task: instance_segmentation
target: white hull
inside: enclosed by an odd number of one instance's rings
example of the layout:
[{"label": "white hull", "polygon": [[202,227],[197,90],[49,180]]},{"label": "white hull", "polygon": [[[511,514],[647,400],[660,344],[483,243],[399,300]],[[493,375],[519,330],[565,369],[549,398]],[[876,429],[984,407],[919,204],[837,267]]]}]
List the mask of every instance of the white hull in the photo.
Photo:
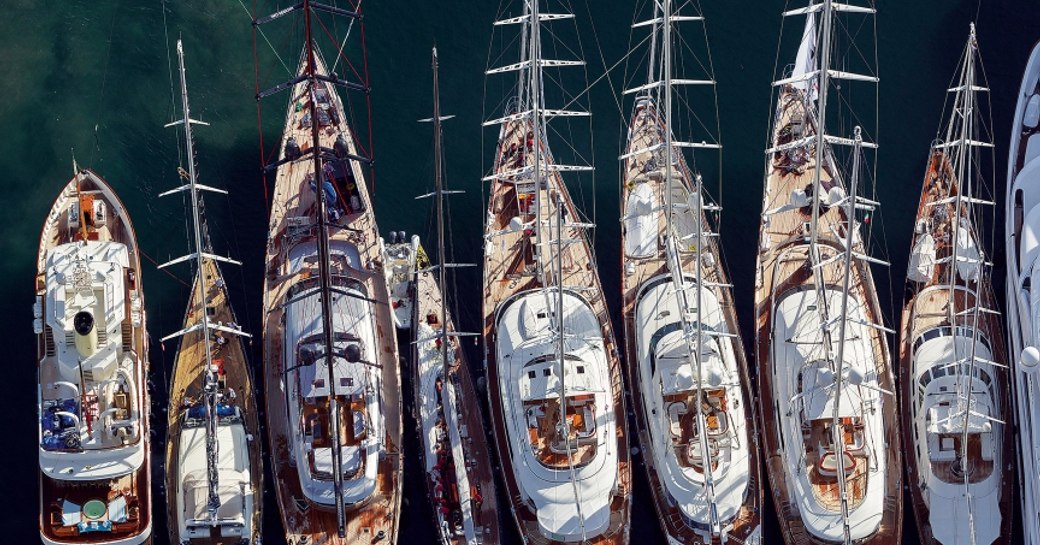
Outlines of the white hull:
[{"label": "white hull", "polygon": [[[1040,275],[1037,259],[1037,234],[1040,230],[1040,138],[1035,117],[1040,111],[1040,94],[1036,91],[1040,79],[1040,45],[1033,50],[1024,74],[1012,129],[1007,186],[1008,192],[1006,201],[1007,315],[1010,344],[1009,362],[1013,368],[1012,382],[1018,421],[1019,437],[1018,453],[1019,457],[1024,544],[1040,544],[1040,424],[1040,375],[1022,365],[1021,353],[1028,347],[1036,347],[1040,341],[1037,328],[1040,323],[1040,292],[1035,292],[1036,282],[1030,278]],[[1028,281],[1034,288],[1023,287]]]},{"label": "white hull", "polygon": [[383,250],[384,264],[387,280],[387,288],[391,299],[392,315],[396,329],[407,330],[411,329],[414,304],[414,277],[416,269],[417,256],[420,250],[420,240],[418,235],[413,235],[410,240],[390,244],[386,244],[384,239],[380,238],[380,245]]}]

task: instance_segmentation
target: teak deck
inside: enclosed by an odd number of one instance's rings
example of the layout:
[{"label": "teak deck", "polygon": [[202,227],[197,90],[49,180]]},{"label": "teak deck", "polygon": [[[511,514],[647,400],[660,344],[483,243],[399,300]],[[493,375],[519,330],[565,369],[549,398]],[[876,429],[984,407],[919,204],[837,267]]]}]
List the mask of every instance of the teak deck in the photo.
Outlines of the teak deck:
[{"label": "teak deck", "polygon": [[[81,231],[69,228],[67,210],[82,196],[103,200],[107,205],[105,226],[97,227],[86,221],[88,240],[113,241],[126,244],[129,254],[129,272],[134,275],[128,282],[127,290],[137,291],[141,305],[140,326],[133,326],[129,307],[122,328],[123,351],[136,357],[137,404],[140,409],[141,439],[144,443],[144,461],[136,472],[108,481],[64,482],[53,480],[40,473],[40,530],[48,539],[61,543],[100,543],[115,540],[129,540],[152,528],[150,432],[149,417],[150,398],[146,382],[149,368],[147,324],[140,264],[140,256],[134,231],[125,207],[108,184],[92,171],[84,169],[76,173],[55,201],[43,226],[37,260],[37,272],[35,280],[36,295],[46,298],[46,261],[48,252],[55,247],[81,239]],[[62,499],[69,499],[81,505],[94,498],[112,499],[120,494],[128,496],[129,521],[114,525],[111,532],[69,533],[61,525]],[[56,357],[53,353],[53,331],[45,324],[42,334],[37,336],[39,361],[39,385],[57,381]],[[150,534],[142,543],[150,544],[153,538]]]},{"label": "teak deck", "polygon": [[[649,449],[651,441],[639,386],[639,360],[636,352],[635,307],[639,288],[650,279],[669,272],[666,253],[659,243],[658,253],[653,257],[636,259],[622,255],[621,273],[628,381],[633,399],[632,408],[643,451],[647,453],[643,458],[660,524],[666,534],[686,544],[705,543],[720,543],[719,539],[706,539],[687,524],[680,509],[671,500],[664,483],[662,483]],[[728,541],[740,545],[761,525],[762,494],[758,432],[755,420],[755,405],[751,400],[746,353],[741,337],[719,341],[731,342],[738,366],[745,402],[744,411],[749,444],[749,477],[747,497],[728,532]],[[715,266],[710,266],[702,260],[702,280],[720,286],[713,289],[723,311],[729,332],[740,334],[731,289],[721,286],[729,283],[715,237],[705,237],[706,252],[714,256]],[[665,129],[654,104],[646,103],[637,107],[631,120],[629,150],[646,149],[661,142]],[[647,151],[626,161],[623,171],[625,186],[622,197],[623,204],[634,185],[633,179],[642,173],[642,167],[653,154]],[[696,275],[697,260],[695,252],[680,252],[681,265],[685,274]],[[665,181],[646,181],[653,186],[655,206],[666,207]],[[681,179],[687,190],[692,191],[691,174],[683,158],[672,175]],[[704,233],[715,232],[705,216],[703,224]],[[683,429],[691,429],[697,412],[689,411],[689,424]],[[660,232],[665,233],[666,215],[660,213]],[[625,266],[632,267],[630,275]]]},{"label": "teak deck", "polygon": [[[490,448],[488,444],[479,396],[473,381],[472,372],[459,338],[449,337],[449,351],[454,353],[454,364],[448,372],[449,378],[459,392],[457,412],[460,416],[459,425],[465,428],[463,450],[465,457],[465,468],[470,484],[471,509],[473,513],[474,524],[483,545],[496,545],[501,542],[496,500],[497,496]],[[412,318],[413,337],[419,336],[419,323],[429,323],[429,317],[434,316],[438,325],[430,324],[435,329],[446,327],[449,332],[456,332],[449,308],[447,319],[441,316],[442,291],[433,272],[423,271],[416,274],[414,310],[415,314]],[[413,346],[413,386],[416,410],[421,406],[419,373],[418,341]],[[425,478],[431,498],[436,495],[435,485],[430,478]],[[457,537],[446,542],[450,545],[466,545],[465,537]],[[420,449],[420,458],[425,466],[425,449]],[[435,523],[439,523],[435,512]],[[442,410],[450,407],[444,404]]]},{"label": "teak deck", "polygon": [[[500,233],[485,239],[483,329],[488,379],[488,391],[492,425],[503,475],[515,520],[526,543],[541,545],[557,543],[544,537],[539,530],[536,513],[520,495],[512,465],[496,365],[495,340],[496,313],[501,303],[517,293],[542,287],[537,276],[533,250],[534,242],[523,231],[504,232],[513,218],[522,215],[527,218],[533,216],[535,183],[527,179],[522,197],[516,179],[491,181],[485,234]],[[600,323],[609,367],[616,425],[618,456],[618,486],[610,506],[610,521],[604,533],[587,541],[588,545],[622,545],[628,542],[631,484],[621,364],[593,255],[586,233],[576,228],[565,228],[562,236],[579,242],[562,246],[563,277],[553,285],[581,287]],[[502,127],[496,152],[495,173],[500,174],[532,164],[532,152],[519,153],[527,148],[527,134],[534,128],[529,119],[507,122]],[[552,199],[559,193],[570,221],[581,221],[559,172],[551,171],[544,176],[539,200],[543,219],[553,213]],[[545,166],[553,162],[541,135],[537,139]],[[554,270],[552,252],[546,251],[540,254],[546,270]],[[522,214],[520,207],[521,197],[530,213]]]},{"label": "teak deck", "polygon": [[[904,442],[909,452],[906,463],[913,507],[921,543],[937,544],[929,520],[929,507],[922,490],[917,456],[911,393],[916,384],[911,346],[912,341],[918,334],[934,327],[949,326],[948,309],[950,304],[955,305],[954,314],[979,305],[983,308],[998,309],[989,276],[982,275],[983,281],[975,287],[974,296],[970,295],[971,287],[955,272],[957,291],[952,298],[949,289],[934,289],[922,294],[928,288],[947,285],[954,264],[937,262],[931,278],[925,283],[906,281],[906,301],[902,310],[899,351],[900,363],[900,394],[903,414]],[[933,230],[948,236],[936,238],[936,260],[952,256],[952,243],[956,234],[953,221],[956,215],[956,206],[953,202],[942,205],[930,204],[939,200],[956,196],[959,191],[956,175],[947,155],[941,151],[933,151],[930,155],[915,224],[925,221],[944,220]],[[972,483],[996,471],[1003,473],[999,503],[1001,516],[1000,537],[995,543],[1011,543],[1015,477],[1014,470],[1006,470],[982,459],[977,434],[968,444],[969,458],[975,460],[976,471]],[[995,361],[1003,365],[1006,361],[1005,340],[1000,316],[980,311],[978,327],[983,336],[987,338]],[[1008,370],[993,367],[989,370],[996,382],[995,391],[1004,393],[998,400],[1002,414],[994,415],[1006,422],[1013,420]],[[1013,468],[1014,438],[1009,425],[1002,434],[1000,459]],[[958,461],[931,463],[931,471],[948,483],[960,479],[961,475],[953,473],[953,467]],[[972,326],[972,315],[967,315],[958,320],[958,326]],[[959,452],[961,438],[958,434],[954,439]],[[910,248],[916,244],[919,234],[915,232]],[[967,210],[962,208],[962,216],[967,216]]]},{"label": "teak deck", "polygon": [[[785,342],[772,337],[774,305],[781,296],[793,290],[816,288],[809,270],[809,224],[811,220],[811,206],[766,214],[789,204],[792,191],[812,185],[815,166],[815,153],[811,151],[798,157],[802,164],[790,160],[797,152],[768,154],[766,166],[766,183],[762,208],[763,214],[757,260],[755,295],[756,307],[756,352],[762,421],[762,445],[774,500],[785,541],[790,545],[832,543],[813,537],[800,520],[797,498],[791,497],[787,484],[787,471],[781,451],[780,420],[785,415],[777,414],[772,382],[771,347],[774,342]],[[897,407],[894,398],[882,402],[882,415],[884,423],[884,452],[887,462],[883,515],[879,528],[871,537],[860,541],[857,545],[895,545],[900,543],[902,523],[902,465]],[[792,129],[799,126],[807,134],[815,131],[814,121],[807,113],[799,90],[785,84],[780,92],[772,130],[771,147],[799,138]],[[820,208],[818,238],[823,260],[841,251],[846,230],[846,218],[842,207]],[[880,325],[882,317],[869,265],[853,259],[850,291],[862,302],[867,321]],[[867,328],[870,333],[880,388],[894,392],[893,373],[887,340],[882,332]],[[825,284],[840,287],[845,270],[840,261],[825,268]],[[825,166],[821,172],[821,186],[836,180]],[[865,253],[862,237],[857,234],[853,246],[858,253]],[[831,491],[814,486],[815,493],[824,495]]]},{"label": "teak deck", "polygon": [[[294,245],[316,241],[315,191],[309,187],[306,178],[314,169],[313,157],[306,156],[278,167],[271,207],[264,295],[264,355],[266,410],[273,479],[287,540],[290,545],[369,544],[382,534],[384,543],[394,543],[397,535],[401,496],[401,402],[397,339],[391,315],[377,228],[361,162],[351,159],[348,163],[353,187],[337,187],[337,194],[357,196],[361,208],[342,203],[347,212],[329,227],[329,242],[348,241],[357,247],[364,270],[355,270],[339,259],[330,264],[331,273],[354,278],[363,284],[374,304],[377,344],[374,348],[381,376],[387,454],[379,460],[376,491],[361,505],[347,506],[347,530],[345,538],[339,538],[335,509],[312,504],[302,493],[296,468],[290,462],[286,433],[292,433],[287,421],[286,393],[283,388],[285,364],[282,358],[284,302],[291,286],[304,279],[317,277],[317,268],[313,263],[293,275],[289,274],[288,252]],[[293,136],[305,153],[311,147],[311,127],[302,125],[304,117],[309,118],[309,82],[305,80],[291,87],[281,148]],[[342,134],[352,155],[357,156],[353,134],[347,124],[341,99],[330,84],[322,84],[340,117],[323,127],[319,134],[322,147],[333,148],[337,137]],[[290,220],[307,217],[306,226],[291,225]],[[327,74],[324,64],[318,59],[317,74]],[[307,65],[301,64],[302,75]]]},{"label": "teak deck", "polygon": [[[176,493],[179,488],[177,458],[184,415],[188,405],[187,400],[196,401],[204,397],[206,357],[206,345],[203,331],[199,330],[185,335],[181,339],[173,370],[168,409],[168,438],[166,452],[166,481],[169,543],[179,543],[176,510]],[[246,433],[252,438],[249,444],[250,483],[253,497],[252,542],[260,537],[262,528],[263,482],[263,462],[261,454],[258,409],[254,392],[254,383],[241,338],[236,335],[216,333],[211,345],[212,360],[222,360],[223,378],[227,388],[234,389],[237,398],[230,400],[225,396],[224,401],[240,408]],[[204,278],[208,287],[207,294],[210,320],[228,324],[237,324],[220,269],[215,261],[205,258],[202,270],[196,276],[191,289],[191,299],[184,318],[185,327],[201,322],[202,312],[206,312],[198,293],[198,283]],[[204,540],[191,540],[192,545],[236,545],[239,538],[221,538],[217,536]],[[215,336],[222,336],[225,342],[217,342]]]}]

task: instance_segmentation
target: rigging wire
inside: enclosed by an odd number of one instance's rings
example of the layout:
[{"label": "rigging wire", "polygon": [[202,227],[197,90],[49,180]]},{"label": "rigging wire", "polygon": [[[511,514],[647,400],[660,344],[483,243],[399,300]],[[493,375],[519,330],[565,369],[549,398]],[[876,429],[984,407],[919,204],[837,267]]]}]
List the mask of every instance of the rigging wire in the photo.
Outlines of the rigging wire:
[{"label": "rigging wire", "polygon": [[106,53],[105,58],[105,63],[102,74],[102,81],[95,112],[94,139],[94,145],[91,149],[91,155],[88,164],[94,166],[95,153],[100,149],[99,136],[99,127],[103,113],[104,99],[111,58],[113,39],[116,26],[117,17],[120,12],[119,7],[119,0],[116,0],[112,13]]},{"label": "rigging wire", "polygon": [[[280,56],[278,52],[262,29],[257,25],[253,24],[254,31],[259,33],[279,62],[290,76],[294,75],[293,71]],[[243,0],[237,0],[244,12],[249,16],[250,21],[255,21],[255,0],[254,1],[254,10],[251,12],[247,6],[245,5]]]},{"label": "rigging wire", "polygon": [[[262,109],[262,100],[256,100],[257,129],[259,141],[259,164],[264,195],[265,209],[270,209],[270,194],[268,182],[267,162],[264,157],[266,153],[263,136]],[[262,31],[255,23],[252,27],[252,50],[254,65],[254,74],[255,96],[259,97],[260,93],[260,81],[259,64],[257,42],[257,34]],[[253,0],[253,10],[249,15],[252,21],[256,21],[256,0]]]}]

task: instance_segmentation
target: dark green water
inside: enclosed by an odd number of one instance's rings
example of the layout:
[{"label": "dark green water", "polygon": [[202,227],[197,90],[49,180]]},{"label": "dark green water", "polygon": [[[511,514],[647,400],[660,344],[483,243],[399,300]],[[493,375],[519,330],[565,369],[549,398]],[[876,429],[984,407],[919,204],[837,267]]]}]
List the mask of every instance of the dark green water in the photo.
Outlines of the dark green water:
[{"label": "dark green water", "polygon": [[[72,148],[80,164],[94,168],[114,186],[129,207],[144,253],[159,261],[186,249],[183,209],[177,198],[158,203],[155,194],[177,183],[178,134],[161,126],[172,118],[171,83],[161,1],[5,0],[0,16],[0,169],[7,189],[0,226],[0,274],[10,373],[0,404],[9,425],[0,478],[0,514],[6,543],[33,543],[37,538],[34,340],[29,323],[34,265],[40,227],[54,196],[71,175]],[[448,169],[452,184],[470,191],[452,202],[457,260],[479,261],[483,211],[479,179],[490,162],[495,134],[480,130],[487,53],[498,2],[370,2],[365,3],[376,168],[374,205],[382,228],[424,233],[429,224],[427,209],[411,199],[431,185],[430,129],[414,121],[430,114],[429,48],[435,41],[441,51],[442,109],[459,116],[445,128]],[[878,6],[880,98],[877,194],[883,204],[883,239],[878,241],[894,264],[890,271],[874,271],[889,324],[900,297],[910,232],[927,151],[939,121],[944,92],[961,51],[970,20],[978,20],[981,49],[991,88],[997,149],[996,193],[1002,195],[1009,126],[1022,69],[1040,28],[1040,12],[1030,0],[937,0],[906,2],[880,0]],[[193,114],[213,124],[196,132],[202,181],[230,189],[231,198],[208,201],[215,248],[246,262],[241,272],[227,271],[242,321],[258,334],[262,259],[267,217],[257,132],[252,31],[249,17],[238,0],[167,1],[169,38],[185,38]],[[748,342],[763,163],[770,95],[783,2],[756,0],[749,2],[704,2],[720,95],[724,184],[723,243]],[[619,88],[625,77],[620,68],[593,88],[589,98],[594,115],[596,186],[586,180],[580,191],[589,214],[595,201],[597,250],[606,293],[618,293],[618,157],[627,113],[619,111],[609,85]],[[591,80],[627,53],[634,2],[574,0]],[[143,278],[153,339],[179,328],[185,302],[187,269],[168,276],[148,264]],[[430,543],[429,509],[419,480],[409,479],[400,543]],[[633,543],[656,543],[662,540],[644,486],[637,485],[633,511]],[[164,419],[166,379],[175,347],[161,350],[156,342],[152,353],[153,421]],[[287,20],[265,29],[285,63],[295,66],[299,29]],[[284,96],[264,102],[263,122],[268,154],[280,135]],[[286,79],[286,71],[261,41],[260,76],[262,88]],[[479,294],[461,290],[463,326],[475,327]],[[266,543],[283,541],[272,496],[267,496]],[[155,535],[165,543],[162,491],[157,488]],[[767,543],[779,542],[774,519],[767,520]],[[477,286],[477,271],[460,277],[459,286]],[[503,88],[492,84],[488,104],[498,105]],[[907,512],[907,543],[915,543],[912,518]],[[793,60],[794,50],[784,49],[782,65]],[[282,7],[261,0],[261,12]]]}]

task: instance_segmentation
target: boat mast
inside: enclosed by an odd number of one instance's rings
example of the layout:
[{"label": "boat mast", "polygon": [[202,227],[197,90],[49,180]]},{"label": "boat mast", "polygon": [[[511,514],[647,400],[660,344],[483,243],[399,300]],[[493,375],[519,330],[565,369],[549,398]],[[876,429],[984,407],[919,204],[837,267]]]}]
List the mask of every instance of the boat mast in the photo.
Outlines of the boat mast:
[{"label": "boat mast", "polygon": [[[452,388],[450,381],[450,365],[448,359],[448,334],[447,301],[448,291],[446,281],[446,270],[447,266],[445,245],[444,204],[442,151],[441,114],[439,98],[438,59],[437,50],[435,46],[432,51],[433,91],[434,160],[437,233],[438,249],[438,283],[440,287],[440,313],[441,317],[440,350],[443,369],[443,380],[446,388]],[[445,406],[445,410],[454,410],[452,408]]]},{"label": "boat mast", "polygon": [[316,207],[318,265],[324,348],[324,356],[328,370],[329,396],[330,438],[333,445],[332,454],[333,477],[338,537],[346,537],[346,525],[342,486],[342,447],[340,439],[340,414],[336,391],[334,351],[334,337],[331,297],[331,274],[329,268],[329,240],[326,204],[322,175],[323,169],[317,105],[317,91],[319,84],[315,46],[312,25],[312,9],[309,0],[303,0],[303,4],[307,62],[305,72],[311,97],[309,102],[314,171],[313,176]]},{"label": "boat mast", "polygon": [[[530,48],[528,52],[530,67],[530,106],[532,123],[533,145],[532,155],[535,199],[534,204],[536,212],[534,223],[535,236],[534,255],[539,278],[548,308],[552,306],[549,299],[549,279],[540,255],[543,242],[541,205],[543,186],[547,191],[550,185],[547,179],[543,181],[543,161],[541,149],[544,121],[544,114],[542,106],[542,52],[540,38],[540,13],[539,0],[528,0]],[[564,220],[563,209],[565,204],[561,191],[557,191],[554,200],[556,215],[556,229],[553,279],[556,285],[556,309],[554,313],[558,363],[560,419],[556,432],[563,434],[567,452],[568,466],[583,542],[587,539],[579,487],[577,483],[570,439],[570,425],[566,411],[566,384],[563,275],[562,264],[562,225]]]},{"label": "boat mast", "polygon": [[[541,56],[539,0],[528,0],[529,4],[530,26],[530,49],[527,54],[530,64],[530,101],[533,141],[532,159],[533,163],[535,221],[534,226],[536,240],[533,250],[538,279],[542,286],[547,286],[547,279],[541,258],[541,250],[543,241],[542,230],[542,212],[541,208],[543,177],[542,179],[541,151],[542,123],[543,115],[541,103],[542,79],[542,67]],[[523,135],[525,141],[520,145],[527,146],[526,135]]]},{"label": "boat mast", "polygon": [[[854,130],[853,163],[849,199],[846,212],[846,233],[841,308],[839,316],[839,338],[836,349],[834,386],[835,385],[831,429],[835,447],[836,463],[843,523],[844,540],[846,544],[851,544],[851,531],[849,523],[849,507],[845,463],[844,434],[842,430],[840,413],[843,390],[844,353],[847,329],[847,317],[852,268],[852,246],[855,240],[856,224],[855,214],[856,198],[860,173],[860,156],[862,144],[861,128],[857,126]],[[825,321],[824,330],[830,329]]]},{"label": "boat mast", "polygon": [[697,203],[695,250],[695,323],[691,329],[688,317],[689,307],[686,279],[673,229],[674,201],[674,168],[677,164],[672,133],[673,122],[672,13],[671,0],[663,0],[661,53],[663,58],[664,130],[666,217],[665,239],[669,254],[667,261],[681,303],[680,316],[685,345],[696,370],[697,381],[696,392],[696,422],[701,452],[701,459],[705,483],[704,490],[708,505],[710,530],[713,535],[720,535],[722,531],[716,501],[711,456],[702,404],[704,375],[703,370],[703,353],[704,339],[702,305],[702,255],[704,243],[702,178],[698,173],[695,177]]},{"label": "boat mast", "polygon": [[[833,14],[831,0],[823,0],[822,13],[822,55],[819,72],[818,108],[816,114],[816,153],[812,186],[811,209],[812,213],[810,228],[811,243],[810,248],[814,265],[821,261],[818,243],[818,225],[820,213],[821,196],[821,181],[824,163],[827,159],[825,141],[825,133],[827,113],[827,102],[829,91],[829,69],[831,50],[831,30]],[[818,271],[813,275],[818,296],[821,296],[820,307],[822,312],[826,314],[825,286],[822,278]],[[807,88],[806,98],[811,96],[811,83]]]},{"label": "boat mast", "polygon": [[181,87],[183,118],[189,174],[188,186],[191,202],[193,237],[195,244],[195,258],[198,277],[197,288],[197,296],[200,302],[202,331],[206,363],[205,372],[206,440],[207,476],[208,493],[207,510],[210,523],[216,525],[219,520],[217,513],[221,503],[218,491],[219,481],[218,477],[217,416],[218,385],[210,348],[211,343],[210,324],[207,310],[208,304],[206,277],[204,270],[204,246],[202,236],[202,224],[199,211],[200,198],[196,175],[189,101],[186,82],[183,44],[179,39],[177,45],[178,63]]},{"label": "boat mast", "polygon": [[[826,360],[830,362],[834,376],[833,388],[834,406],[832,417],[832,441],[835,447],[838,486],[841,509],[844,545],[851,545],[852,540],[849,519],[849,506],[845,466],[844,434],[840,430],[840,418],[841,398],[843,393],[844,345],[846,340],[848,300],[850,295],[852,248],[857,227],[855,218],[857,185],[859,180],[859,165],[862,142],[860,127],[856,127],[855,132],[853,168],[851,184],[851,193],[847,199],[843,286],[841,297],[841,312],[838,317],[839,331],[836,349],[830,332],[831,322],[828,298],[819,241],[819,221],[822,198],[822,176],[824,163],[828,158],[827,151],[826,126],[832,42],[833,8],[832,0],[824,0],[821,7],[822,29],[822,55],[818,75],[819,81],[816,135],[816,153],[813,179],[810,255],[822,334],[822,343]],[[812,89],[809,84],[807,94]]]},{"label": "boat mast", "polygon": [[[949,268],[948,283],[950,301],[948,305],[948,318],[955,331],[954,338],[959,327],[957,323],[956,299],[958,267],[961,259],[958,253],[961,214],[967,199],[970,204],[973,190],[971,174],[975,105],[975,53],[977,46],[973,22],[965,52],[965,61],[960,85],[957,94],[963,101],[958,115],[956,99],[948,133],[952,130],[958,116],[961,120],[959,138],[957,142],[955,212],[951,229],[953,240],[952,260]],[[979,333],[980,293],[985,285],[983,265],[980,261],[972,309],[971,343],[968,360],[968,372],[958,374],[958,395],[963,415],[961,438],[960,467],[965,490],[964,495],[968,508],[969,538],[972,545],[976,542],[975,521],[971,508],[972,498],[968,460],[968,436],[974,396],[973,389]],[[967,205],[968,216],[965,228],[967,237],[975,236],[971,224],[971,206]],[[965,303],[967,300],[967,279],[965,279]],[[954,358],[961,359],[956,353]],[[981,252],[981,245],[976,244]]]}]

